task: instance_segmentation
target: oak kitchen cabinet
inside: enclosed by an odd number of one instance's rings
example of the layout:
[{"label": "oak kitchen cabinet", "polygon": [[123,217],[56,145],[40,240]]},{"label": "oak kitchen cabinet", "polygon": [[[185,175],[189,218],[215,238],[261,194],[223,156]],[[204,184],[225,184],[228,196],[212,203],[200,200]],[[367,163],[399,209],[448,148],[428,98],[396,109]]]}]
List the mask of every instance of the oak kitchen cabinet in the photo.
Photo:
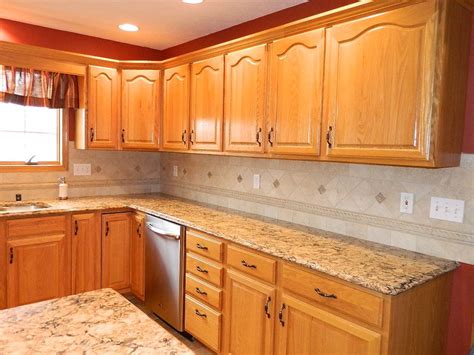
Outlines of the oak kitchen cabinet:
[{"label": "oak kitchen cabinet", "polygon": [[130,213],[113,213],[102,215],[102,287],[109,287],[118,290],[123,290],[129,288],[130,284]]},{"label": "oak kitchen cabinet", "polygon": [[65,216],[54,216],[50,217],[32,218],[10,220],[6,221],[6,242],[7,260],[6,283],[7,307],[13,307],[67,295],[71,293],[71,268],[70,235]]},{"label": "oak kitchen cabinet", "polygon": [[122,70],[121,75],[122,79],[121,112],[121,145],[123,149],[159,149],[159,104],[160,84],[159,80],[160,72],[157,70]]},{"label": "oak kitchen cabinet", "polygon": [[71,215],[72,241],[72,294],[80,293],[95,290],[101,288],[101,244],[100,221],[100,215],[95,213],[83,213]]},{"label": "oak kitchen cabinet", "polygon": [[190,71],[188,63],[180,66],[164,70],[163,87],[163,119],[162,123],[163,127],[163,149],[178,150],[188,150],[189,139],[189,99]]},{"label": "oak kitchen cabinet", "polygon": [[145,283],[144,279],[145,273],[145,229],[144,225],[145,221],[145,216],[137,213],[132,215],[131,220],[130,243],[130,288],[137,298],[144,301],[145,289]]}]

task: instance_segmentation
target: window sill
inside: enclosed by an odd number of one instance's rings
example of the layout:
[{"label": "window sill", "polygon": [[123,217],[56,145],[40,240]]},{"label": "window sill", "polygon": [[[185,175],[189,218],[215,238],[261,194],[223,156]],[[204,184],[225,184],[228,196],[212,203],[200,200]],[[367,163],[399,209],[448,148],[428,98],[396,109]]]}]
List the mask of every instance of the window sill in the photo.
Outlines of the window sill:
[{"label": "window sill", "polygon": [[67,166],[63,164],[44,164],[27,165],[23,164],[10,164],[12,165],[4,164],[0,164],[0,173],[6,173],[27,172],[40,172],[63,171],[67,171]]}]

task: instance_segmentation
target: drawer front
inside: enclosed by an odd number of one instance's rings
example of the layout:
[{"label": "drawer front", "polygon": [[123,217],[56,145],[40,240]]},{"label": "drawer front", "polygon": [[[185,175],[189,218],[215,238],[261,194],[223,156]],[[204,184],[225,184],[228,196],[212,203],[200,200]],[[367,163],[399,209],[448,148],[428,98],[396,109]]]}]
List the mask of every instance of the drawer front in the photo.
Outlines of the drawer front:
[{"label": "drawer front", "polygon": [[275,283],[275,277],[276,261],[236,247],[230,246],[229,245],[227,255],[227,264],[245,273],[256,277],[271,283]]},{"label": "drawer front", "polygon": [[185,301],[185,330],[194,336],[203,343],[210,347],[214,351],[219,352],[220,350],[221,327],[222,317],[221,313],[215,311],[187,295]]},{"label": "drawer front", "polygon": [[223,291],[211,285],[200,280],[194,276],[190,274],[186,274],[186,292],[190,295],[197,299],[201,300],[218,310],[221,310],[222,300],[222,295]]},{"label": "drawer front", "polygon": [[53,216],[51,217],[46,217],[32,218],[9,220],[7,222],[7,237],[11,238],[29,236],[46,234],[57,233],[65,233],[66,229],[66,216]]},{"label": "drawer front", "polygon": [[222,265],[217,264],[194,255],[187,252],[186,263],[186,271],[195,275],[202,279],[207,281],[219,287],[222,287],[223,273],[223,269]]},{"label": "drawer front", "polygon": [[207,238],[205,234],[192,230],[188,230],[186,234],[186,248],[194,253],[202,255],[217,261],[222,262],[223,256],[223,243],[219,241],[213,239]]},{"label": "drawer front", "polygon": [[320,304],[333,308],[337,311],[341,312],[376,326],[382,326],[383,298],[345,285],[321,276],[315,273],[303,271],[287,265],[283,265],[282,272],[282,285],[284,289],[307,298]]}]

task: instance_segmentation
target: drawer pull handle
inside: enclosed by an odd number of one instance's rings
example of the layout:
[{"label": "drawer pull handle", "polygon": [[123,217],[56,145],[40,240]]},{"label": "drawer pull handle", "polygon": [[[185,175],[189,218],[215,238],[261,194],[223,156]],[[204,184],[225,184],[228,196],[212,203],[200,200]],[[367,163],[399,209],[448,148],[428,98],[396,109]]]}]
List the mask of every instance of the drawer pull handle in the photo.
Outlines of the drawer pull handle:
[{"label": "drawer pull handle", "polygon": [[14,253],[13,252],[13,248],[10,248],[10,256],[9,254],[10,258],[9,263],[12,264],[13,264]]},{"label": "drawer pull handle", "polygon": [[317,294],[322,297],[329,298],[337,299],[337,296],[334,294],[330,294],[323,292],[318,288],[316,288],[314,289]]},{"label": "drawer pull handle", "polygon": [[329,126],[329,128],[326,134],[326,141],[329,149],[333,148],[332,147],[332,136],[331,138],[332,132],[332,126]]},{"label": "drawer pull handle", "polygon": [[75,224],[74,231],[74,235],[77,236],[78,234],[79,227],[78,226],[78,222],[76,219],[74,223]]},{"label": "drawer pull handle", "polygon": [[196,246],[198,249],[204,250],[208,250],[208,247],[205,246],[200,244],[201,243],[197,243]]},{"label": "drawer pull handle", "polygon": [[207,292],[200,290],[200,288],[198,287],[196,287],[196,292],[201,295],[207,296]]},{"label": "drawer pull handle", "polygon": [[265,315],[266,313],[267,318],[270,318],[271,316],[269,312],[269,305],[271,301],[271,297],[268,297],[264,307]]},{"label": "drawer pull handle", "polygon": [[106,222],[106,227],[105,236],[107,237],[109,234],[110,230],[109,226],[109,222]]},{"label": "drawer pull handle", "polygon": [[279,313],[279,321],[282,327],[286,326],[285,325],[285,321],[283,319],[283,311],[284,311],[286,307],[287,306],[283,303],[281,307],[281,309]]},{"label": "drawer pull handle", "polygon": [[207,318],[207,315],[203,313],[199,312],[199,310],[197,309],[195,309],[195,314],[199,316],[199,317],[206,318]]},{"label": "drawer pull handle", "polygon": [[249,264],[244,260],[242,260],[241,263],[244,267],[256,269],[257,267],[257,266],[253,264]]},{"label": "drawer pull handle", "polygon": [[197,271],[198,271],[202,273],[208,274],[208,270],[204,269],[203,269],[199,266],[196,267]]}]

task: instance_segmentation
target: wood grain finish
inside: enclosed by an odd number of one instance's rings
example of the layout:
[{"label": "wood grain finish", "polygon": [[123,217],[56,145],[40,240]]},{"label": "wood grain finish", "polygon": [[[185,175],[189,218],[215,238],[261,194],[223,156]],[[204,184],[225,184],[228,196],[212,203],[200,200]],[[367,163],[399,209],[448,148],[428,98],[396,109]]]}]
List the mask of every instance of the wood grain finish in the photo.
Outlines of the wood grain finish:
[{"label": "wood grain finish", "polygon": [[382,326],[383,302],[383,298],[342,284],[343,283],[334,281],[315,272],[307,272],[285,264],[282,268],[282,286],[286,291],[295,293],[325,306],[333,309],[337,312],[341,312],[378,327]]},{"label": "wood grain finish", "polygon": [[221,331],[222,315],[187,295],[185,296],[185,310],[186,314],[185,321],[185,329],[203,343],[216,352],[220,352],[221,342]]},{"label": "wood grain finish", "polygon": [[87,142],[87,147],[95,149],[118,149],[119,104],[120,102],[120,78],[117,70],[112,68],[89,66],[88,71],[87,112],[85,137]]},{"label": "wood grain finish", "polygon": [[121,74],[122,80],[122,84],[121,137],[121,147],[125,149],[150,149],[155,150],[159,148],[159,137],[160,109],[159,105],[160,85],[160,71],[156,70],[122,70]]},{"label": "wood grain finish", "polygon": [[145,296],[145,230],[144,226],[145,216],[140,214],[134,214],[131,218],[130,245],[130,287],[135,296],[144,302]]},{"label": "wood grain finish", "polygon": [[166,69],[164,72],[163,95],[163,149],[168,150],[187,150],[189,142],[189,114],[190,80],[189,65],[185,64],[178,67]]},{"label": "wood grain finish", "polygon": [[227,264],[232,267],[245,273],[261,279],[270,283],[275,283],[276,265],[276,260],[259,255],[254,252],[249,251],[233,246],[229,246],[227,249]]},{"label": "wood grain finish", "polygon": [[100,223],[100,217],[92,212],[85,214],[76,214],[71,217],[72,261],[72,292],[75,294],[95,290],[101,288],[101,246]]},{"label": "wood grain finish", "polygon": [[216,57],[192,63],[191,68],[190,129],[190,149],[202,151],[222,151],[223,110],[224,90],[224,56]]},{"label": "wood grain finish", "polygon": [[222,303],[223,293],[222,289],[217,288],[203,281],[189,273],[186,273],[186,293],[201,301],[203,301],[211,306],[217,310],[222,310]]},{"label": "wood grain finish", "polygon": [[66,216],[53,216],[51,217],[43,217],[20,219],[8,220],[6,223],[6,232],[7,238],[13,238],[22,237],[41,234],[56,234],[65,233],[66,229]]},{"label": "wood grain finish", "polygon": [[224,143],[224,150],[228,152],[244,152],[263,153],[265,146],[264,142],[265,126],[266,85],[267,65],[266,44],[226,54],[225,60],[225,94],[224,117],[225,124]]},{"label": "wood grain finish", "polygon": [[5,266],[7,262],[6,237],[6,224],[4,220],[0,220],[0,310],[7,307],[7,292],[6,288],[7,282],[7,275]]},{"label": "wood grain finish", "polygon": [[274,310],[275,304],[275,289],[260,282],[251,279],[243,275],[233,271],[228,271],[226,282],[226,327],[225,336],[227,337],[225,353],[234,354],[273,354],[273,338],[275,314]]},{"label": "wood grain finish", "polygon": [[328,157],[385,158],[419,160],[429,160],[432,94],[434,67],[434,54],[436,17],[435,4],[433,0],[401,9],[333,26],[327,30],[325,127],[331,147],[327,146]]},{"label": "wood grain finish", "polygon": [[277,40],[269,45],[270,66],[269,111],[268,151],[272,153],[291,154],[306,154],[319,155],[320,145],[323,90],[324,48],[324,28]]},{"label": "wood grain finish", "polygon": [[188,253],[187,252],[186,259],[186,271],[193,274],[198,277],[211,283],[221,288],[223,282],[223,278],[224,268],[219,264],[213,262],[202,257]]},{"label": "wood grain finish", "polygon": [[278,354],[298,355],[303,354],[346,354],[369,355],[377,355],[381,353],[381,349],[382,335],[369,329],[363,327],[290,296],[284,293],[281,298],[281,303],[279,306],[282,316],[277,326],[278,336]]},{"label": "wood grain finish", "polygon": [[130,213],[115,213],[113,214],[106,214],[102,216],[102,287],[109,287],[119,291],[130,287]]},{"label": "wood grain finish", "polygon": [[223,258],[223,251],[224,243],[211,237],[206,234],[194,230],[188,229],[186,232],[186,248],[194,253],[204,256],[219,262],[222,262]]}]

